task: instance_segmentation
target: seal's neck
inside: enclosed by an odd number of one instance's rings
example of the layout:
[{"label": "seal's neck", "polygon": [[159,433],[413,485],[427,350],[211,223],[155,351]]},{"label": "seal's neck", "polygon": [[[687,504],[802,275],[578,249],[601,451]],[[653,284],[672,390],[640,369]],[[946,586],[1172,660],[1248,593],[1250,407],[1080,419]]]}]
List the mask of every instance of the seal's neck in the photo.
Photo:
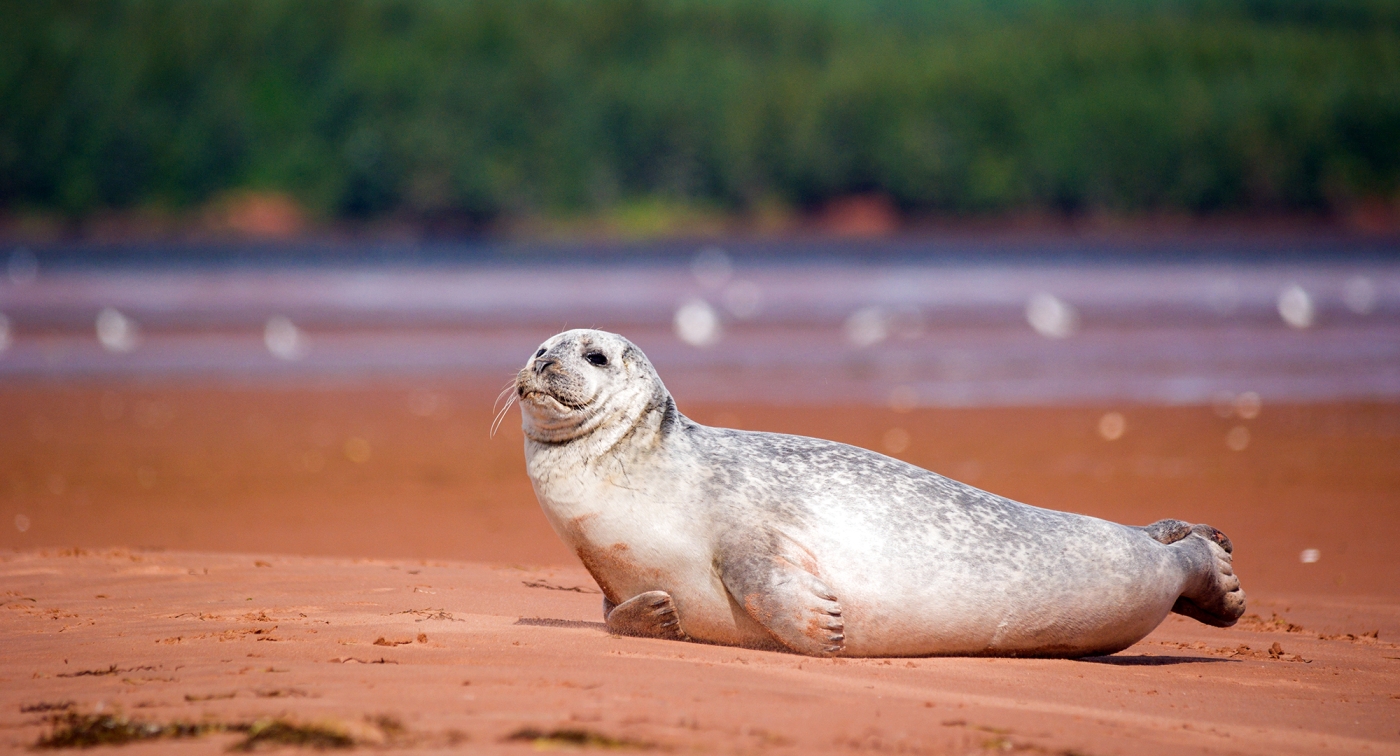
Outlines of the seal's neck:
[{"label": "seal's neck", "polygon": [[632,418],[603,424],[585,437],[577,439],[573,443],[585,442],[585,457],[591,461],[607,455],[631,458],[648,455],[661,446],[667,436],[684,421],[669,393],[661,391],[651,397],[641,412]]},{"label": "seal's neck", "polygon": [[532,452],[554,449],[583,467],[580,474],[604,459],[632,459],[649,455],[663,444],[666,438],[689,421],[681,415],[669,393],[662,389],[648,398],[640,411],[616,411],[612,416],[599,418],[600,422],[590,422],[593,428],[583,434],[561,442],[550,442],[526,437]]}]

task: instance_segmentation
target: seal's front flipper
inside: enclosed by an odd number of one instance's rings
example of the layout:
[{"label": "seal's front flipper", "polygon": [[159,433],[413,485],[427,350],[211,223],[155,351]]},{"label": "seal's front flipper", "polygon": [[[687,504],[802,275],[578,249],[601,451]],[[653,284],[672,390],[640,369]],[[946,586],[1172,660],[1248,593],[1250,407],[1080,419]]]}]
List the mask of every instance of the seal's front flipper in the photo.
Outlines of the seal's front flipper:
[{"label": "seal's front flipper", "polygon": [[663,591],[648,591],[615,605],[604,597],[604,613],[606,626],[612,634],[675,640],[689,640],[681,628],[677,611],[671,596]]},{"label": "seal's front flipper", "polygon": [[840,603],[830,588],[817,577],[815,559],[804,549],[780,534],[774,534],[760,551],[753,539],[726,549],[720,555],[719,567],[723,583],[730,594],[749,615],[786,647],[796,652],[814,656],[838,655],[845,647],[844,622]]}]

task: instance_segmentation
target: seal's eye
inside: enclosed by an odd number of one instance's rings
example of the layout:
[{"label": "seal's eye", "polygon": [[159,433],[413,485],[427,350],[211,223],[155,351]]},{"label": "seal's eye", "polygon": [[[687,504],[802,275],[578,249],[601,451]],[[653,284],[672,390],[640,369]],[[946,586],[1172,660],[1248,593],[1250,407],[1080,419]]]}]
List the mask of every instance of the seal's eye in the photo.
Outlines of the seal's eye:
[{"label": "seal's eye", "polygon": [[602,352],[590,352],[585,355],[585,359],[590,363],[596,366],[605,366],[609,363],[607,358]]},{"label": "seal's eye", "polygon": [[542,347],[535,353],[534,357],[537,358],[545,354],[546,349]]}]

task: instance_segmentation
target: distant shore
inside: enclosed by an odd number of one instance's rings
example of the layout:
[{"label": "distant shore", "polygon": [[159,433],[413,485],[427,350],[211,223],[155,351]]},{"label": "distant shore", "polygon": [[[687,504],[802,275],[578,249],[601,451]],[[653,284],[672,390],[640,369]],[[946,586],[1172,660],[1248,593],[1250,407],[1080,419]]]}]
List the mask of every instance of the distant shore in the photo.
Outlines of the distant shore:
[{"label": "distant shore", "polygon": [[1120,215],[1096,213],[1072,215],[1038,212],[980,215],[902,215],[880,196],[854,196],[805,213],[785,211],[762,215],[727,214],[690,206],[642,206],[639,210],[575,216],[521,216],[480,224],[427,222],[392,218],[361,221],[313,218],[286,196],[244,194],[197,212],[172,213],[152,210],[105,212],[77,218],[0,210],[0,247],[70,250],[156,246],[178,261],[184,249],[252,247],[271,259],[296,260],[308,248],[448,245],[505,246],[542,253],[586,247],[653,254],[666,248],[715,243],[757,248],[808,245],[876,250],[926,242],[959,242],[1003,245],[1003,252],[1060,244],[1119,245],[1176,243],[1210,247],[1243,240],[1286,246],[1346,245],[1400,256],[1400,208],[1368,206],[1339,214]]}]

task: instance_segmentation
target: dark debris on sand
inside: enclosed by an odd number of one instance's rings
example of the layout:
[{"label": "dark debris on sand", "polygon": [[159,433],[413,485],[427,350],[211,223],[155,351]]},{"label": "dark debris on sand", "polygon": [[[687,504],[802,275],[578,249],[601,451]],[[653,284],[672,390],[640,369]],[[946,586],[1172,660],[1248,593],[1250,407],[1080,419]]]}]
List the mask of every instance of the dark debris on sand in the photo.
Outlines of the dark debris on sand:
[{"label": "dark debris on sand", "polygon": [[229,747],[230,751],[250,752],[287,746],[320,750],[350,749],[362,744],[380,745],[400,741],[407,735],[404,727],[392,717],[378,717],[369,721],[376,737],[365,743],[349,729],[335,722],[303,723],[280,718],[259,719],[252,722],[227,723],[214,721],[159,723],[130,719],[120,714],[70,712],[49,718],[53,729],[34,744],[37,749],[85,748],[164,739],[193,738],[216,733],[241,733],[245,738]]},{"label": "dark debris on sand", "polygon": [[311,748],[319,750],[346,749],[353,748],[357,742],[348,734],[331,726],[298,724],[278,719],[274,720],[260,720],[248,726],[246,739],[232,746],[230,750],[248,752],[260,749],[287,746]]},{"label": "dark debris on sand", "polygon": [[211,732],[224,731],[227,727],[217,723],[187,723],[181,722],[162,724],[132,720],[117,714],[89,714],[74,712],[68,712],[50,719],[54,729],[35,743],[36,748],[54,749],[69,748],[88,748],[101,745],[120,745],[134,742],[160,739],[197,737]]},{"label": "dark debris on sand", "polygon": [[526,727],[506,736],[505,741],[519,741],[530,742],[537,748],[557,748],[561,747],[644,750],[649,750],[658,747],[652,743],[620,739],[581,729],[558,729],[547,731]]},{"label": "dark debris on sand", "polygon": [[21,705],[19,711],[22,713],[44,713],[61,711],[65,711],[75,706],[76,702],[69,700],[64,701],[45,701]]}]

